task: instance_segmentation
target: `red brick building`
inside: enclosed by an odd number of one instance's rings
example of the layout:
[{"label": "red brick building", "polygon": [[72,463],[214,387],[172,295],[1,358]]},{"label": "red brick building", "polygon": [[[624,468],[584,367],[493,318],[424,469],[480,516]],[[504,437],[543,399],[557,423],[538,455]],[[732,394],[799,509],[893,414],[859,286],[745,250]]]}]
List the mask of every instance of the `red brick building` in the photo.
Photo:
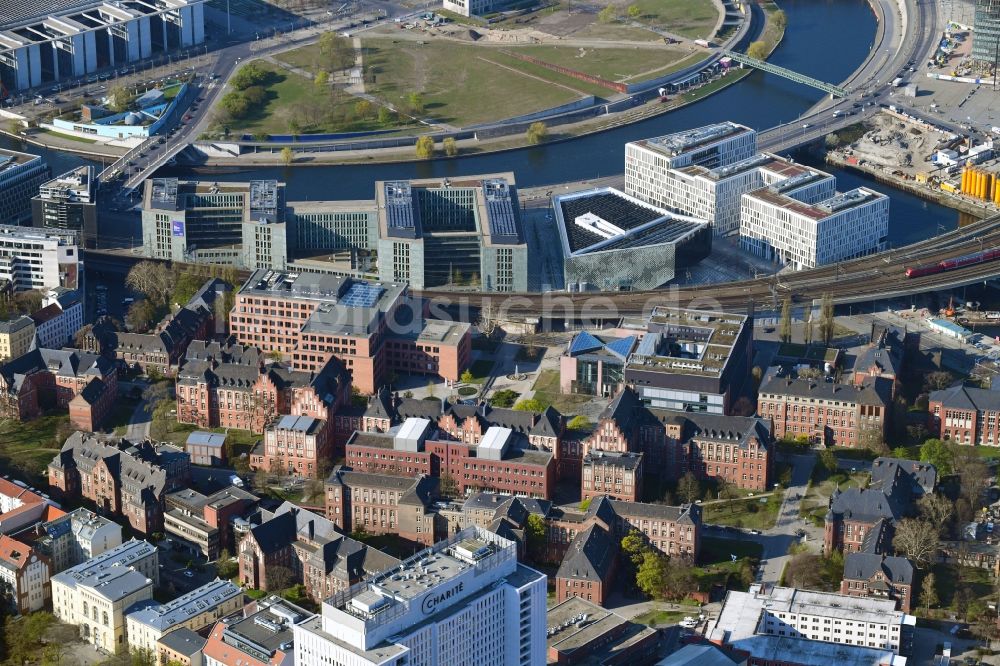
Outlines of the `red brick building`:
[{"label": "red brick building", "polygon": [[190,483],[190,466],[187,454],[170,445],[154,446],[151,442],[134,443],[124,439],[103,441],[90,434],[77,432],[69,437],[48,467],[49,484],[58,493],[67,498],[83,498],[93,502],[101,514],[122,516],[135,530],[146,534],[163,530],[164,495]]},{"label": "red brick building", "polygon": [[113,362],[102,356],[75,350],[34,349],[0,367],[0,416],[21,421],[37,418],[45,409],[68,409],[72,426],[81,430],[92,431],[97,430],[117,399],[117,373]]},{"label": "red brick building", "polygon": [[913,608],[914,578],[914,567],[907,558],[870,553],[849,553],[844,558],[844,575],[839,593],[859,597],[888,598],[897,599],[897,609],[909,614]]},{"label": "red brick building", "polygon": [[606,452],[599,450],[594,450],[583,459],[581,477],[581,498],[584,500],[607,495],[611,499],[636,502],[642,498],[643,471],[643,454],[628,452]]},{"label": "red brick building", "polygon": [[337,465],[325,483],[325,495],[326,517],[344,533],[351,533],[358,530],[371,534],[396,534],[410,542],[428,547],[435,542],[435,514],[431,505],[439,497],[438,479],[429,475],[415,478],[359,472]]},{"label": "red brick building", "polygon": [[793,437],[806,436],[812,441],[829,446],[865,447],[867,437],[882,439],[886,426],[888,406],[891,402],[891,382],[880,380],[858,386],[841,384],[819,380],[773,377],[760,387],[758,401],[759,416],[772,420],[774,437],[781,440],[786,434]]},{"label": "red brick building", "polygon": [[239,342],[283,355],[295,369],[318,370],[332,357],[339,358],[351,373],[353,385],[363,393],[374,393],[392,372],[435,375],[456,382],[471,360],[471,330],[468,324],[424,320],[424,304],[410,298],[406,285],[366,282],[337,276],[305,273],[299,274],[257,270],[237,293],[230,319],[231,331]]},{"label": "red brick building", "polygon": [[942,440],[964,445],[989,446],[1000,447],[1000,393],[990,390],[968,387],[960,384],[949,388],[931,392],[929,398],[930,426],[933,433]]},{"label": "red brick building", "polygon": [[579,533],[570,544],[566,554],[556,574],[556,602],[560,603],[571,597],[580,597],[601,606],[613,588],[614,577],[616,572],[619,547],[606,527],[596,522],[592,523]]}]

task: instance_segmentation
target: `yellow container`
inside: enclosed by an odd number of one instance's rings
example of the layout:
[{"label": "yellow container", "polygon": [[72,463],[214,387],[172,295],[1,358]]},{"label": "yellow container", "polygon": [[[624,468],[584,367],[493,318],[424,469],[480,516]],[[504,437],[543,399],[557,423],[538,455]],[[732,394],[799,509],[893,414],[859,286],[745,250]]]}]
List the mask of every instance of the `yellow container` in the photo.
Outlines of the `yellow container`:
[{"label": "yellow container", "polygon": [[968,180],[969,173],[967,168],[963,168],[961,175],[961,190],[963,193],[966,192]]}]

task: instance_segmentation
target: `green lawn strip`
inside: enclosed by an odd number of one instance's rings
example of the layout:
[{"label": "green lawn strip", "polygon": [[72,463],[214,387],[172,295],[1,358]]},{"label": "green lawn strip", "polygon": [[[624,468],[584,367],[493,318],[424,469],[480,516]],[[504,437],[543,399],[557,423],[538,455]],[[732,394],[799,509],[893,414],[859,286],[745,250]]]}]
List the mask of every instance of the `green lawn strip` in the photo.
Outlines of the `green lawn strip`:
[{"label": "green lawn strip", "polygon": [[[552,70],[540,65],[524,61],[503,53],[498,49],[490,49],[481,55],[493,62],[513,68],[523,73],[529,77],[536,77],[552,83],[551,87],[566,93],[568,97],[567,101],[586,95],[591,95],[605,99],[618,95],[616,91],[596,84],[592,84]],[[558,104],[550,104],[535,110],[553,107]],[[550,86],[543,81],[543,85]],[[574,94],[571,90],[579,93]],[[537,82],[537,79],[530,79]]]},{"label": "green lawn strip", "polygon": [[685,57],[670,64],[655,70],[646,70],[639,72],[634,76],[628,77],[622,80],[628,83],[636,83],[661,77],[679,71],[704,59],[706,54],[700,53],[694,53]]},{"label": "green lawn strip", "polygon": [[633,77],[637,74],[652,69],[661,62],[664,68],[671,66],[684,57],[684,51],[665,47],[653,49],[635,47],[631,48],[585,48],[543,45],[513,47],[507,50],[539,59],[545,62],[614,81],[622,81]]},{"label": "green lawn strip", "polygon": [[58,452],[66,438],[73,432],[68,415],[65,411],[57,411],[32,420],[23,422],[7,419],[0,421],[0,466],[8,470],[15,470],[24,476],[26,481],[37,483],[44,476],[47,466]]},{"label": "green lawn strip", "polygon": [[957,592],[962,589],[968,590],[968,595],[964,603],[974,600],[983,599],[991,596],[993,589],[993,581],[988,569],[945,564],[935,564],[932,568],[940,601],[939,608],[946,608],[957,611],[963,602]]},{"label": "green lawn strip", "polygon": [[62,138],[80,143],[92,144],[98,143],[98,141],[71,134],[66,134],[61,132],[40,128],[39,127],[38,131],[52,136]]},{"label": "green lawn strip", "polygon": [[743,539],[730,539],[715,537],[702,537],[699,562],[703,566],[709,566],[714,564],[731,562],[731,555],[735,555],[740,558],[760,559],[764,548],[759,543]]},{"label": "green lawn strip", "polygon": [[650,30],[617,23],[601,23],[596,21],[582,30],[573,34],[573,38],[607,40],[611,42],[630,41],[662,41],[662,36]]},{"label": "green lawn strip", "polygon": [[782,493],[773,493],[765,498],[758,497],[718,501],[703,504],[703,521],[709,524],[726,525],[750,529],[766,530],[774,526],[782,498]]},{"label": "green lawn strip", "polygon": [[664,627],[676,624],[692,614],[691,611],[663,610],[652,610],[636,616],[631,620],[634,622],[647,625],[651,627]]},{"label": "green lawn strip", "polygon": [[[384,39],[365,40],[365,66],[374,67],[376,82],[366,87],[369,93],[392,104],[402,106],[412,92],[422,93],[425,115],[436,120],[461,126],[520,115],[563,104],[579,97],[574,92],[522,74],[521,62],[500,53],[498,49],[442,43],[418,44],[394,44]],[[514,71],[489,62],[483,58],[509,65]]]},{"label": "green lawn strip", "polygon": [[631,4],[638,7],[640,13],[639,22],[655,26],[675,34],[694,39],[711,37],[719,16],[716,6],[709,0],[637,0]]},{"label": "green lawn strip", "polygon": [[559,370],[545,370],[540,373],[533,386],[533,397],[541,402],[544,407],[552,406],[565,416],[576,414],[581,406],[586,404],[592,400],[594,396],[561,393],[559,387]]}]

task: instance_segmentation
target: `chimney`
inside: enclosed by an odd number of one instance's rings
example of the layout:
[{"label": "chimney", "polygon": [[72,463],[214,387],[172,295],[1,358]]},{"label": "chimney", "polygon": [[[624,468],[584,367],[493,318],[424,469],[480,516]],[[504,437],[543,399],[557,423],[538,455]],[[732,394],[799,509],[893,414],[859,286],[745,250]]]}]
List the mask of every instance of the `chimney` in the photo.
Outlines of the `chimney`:
[{"label": "chimney", "polygon": [[307,526],[308,532],[308,536],[309,540],[314,540],[314,521],[309,519]]}]

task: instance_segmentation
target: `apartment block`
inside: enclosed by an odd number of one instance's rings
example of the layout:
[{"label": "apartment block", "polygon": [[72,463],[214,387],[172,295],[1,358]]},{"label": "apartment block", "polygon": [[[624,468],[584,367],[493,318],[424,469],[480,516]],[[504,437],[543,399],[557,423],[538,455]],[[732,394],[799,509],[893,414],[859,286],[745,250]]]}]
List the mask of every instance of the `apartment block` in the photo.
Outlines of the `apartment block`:
[{"label": "apartment block", "polygon": [[990,446],[1000,446],[1000,427],[997,422],[1000,411],[1000,397],[994,391],[964,386],[960,384],[946,389],[933,391],[929,394],[929,409],[931,416],[931,429],[939,439],[965,445]]},{"label": "apartment block", "polygon": [[[40,156],[0,148],[0,225],[20,225],[29,223],[31,216],[31,200],[38,192],[39,188],[50,176],[50,170],[47,164]],[[7,89],[12,89],[2,77],[7,68],[6,63],[0,64],[0,80]],[[10,47],[5,36],[4,48]],[[0,23],[0,30],[7,30],[4,25]]]},{"label": "apartment block", "polygon": [[31,199],[32,226],[38,228],[78,231],[82,247],[91,248],[96,247],[98,230],[97,225],[97,183],[93,166],[88,165],[78,167],[42,184],[39,188],[38,194]]},{"label": "apartment block", "polygon": [[79,508],[55,519],[38,524],[32,544],[35,549],[49,559],[52,575],[82,563],[122,544],[122,527],[116,523],[85,508]]},{"label": "apartment block", "polygon": [[240,344],[256,346],[266,352],[279,354],[290,360],[293,368],[309,371],[318,370],[332,357],[339,359],[351,373],[353,386],[365,393],[373,393],[391,372],[435,375],[455,382],[471,360],[471,336],[469,324],[424,320],[422,303],[409,298],[406,284],[372,283],[336,276],[259,270],[252,275],[237,293],[230,319],[232,332]]},{"label": "apartment block", "polygon": [[0,321],[0,361],[9,361],[24,356],[30,349],[35,336],[35,325],[32,317],[22,315],[6,321]]}]

